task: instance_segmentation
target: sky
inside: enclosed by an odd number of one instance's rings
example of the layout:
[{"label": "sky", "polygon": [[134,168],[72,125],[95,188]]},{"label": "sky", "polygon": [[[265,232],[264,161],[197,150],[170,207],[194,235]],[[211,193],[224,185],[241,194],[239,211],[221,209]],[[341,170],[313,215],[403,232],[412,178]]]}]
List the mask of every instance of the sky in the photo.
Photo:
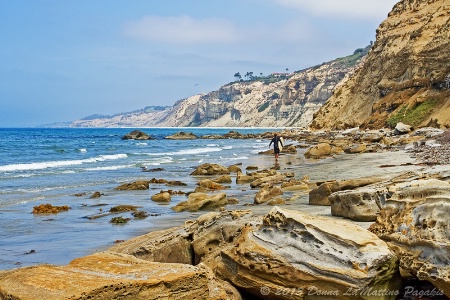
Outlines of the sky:
[{"label": "sky", "polygon": [[93,114],[112,114],[131,111],[153,105],[172,106],[176,101],[201,93],[213,91],[234,80],[234,74],[252,72],[256,75],[299,70],[351,54],[358,48],[363,48],[376,38],[376,30],[398,0],[155,0],[0,0],[0,127],[36,127],[50,123],[74,121]]}]

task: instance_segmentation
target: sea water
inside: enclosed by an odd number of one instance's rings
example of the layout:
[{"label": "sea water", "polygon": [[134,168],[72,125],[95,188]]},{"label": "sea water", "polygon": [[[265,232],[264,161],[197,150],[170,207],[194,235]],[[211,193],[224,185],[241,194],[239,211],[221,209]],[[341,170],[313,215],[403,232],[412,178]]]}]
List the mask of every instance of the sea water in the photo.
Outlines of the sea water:
[{"label": "sea water", "polygon": [[[188,131],[197,135],[224,134],[232,130],[244,133],[259,133],[276,130],[272,129],[158,128],[141,128],[156,140],[121,140],[122,136],[133,130],[128,128],[102,129],[56,129],[22,128],[17,129],[0,129],[0,270],[42,263],[66,264],[73,258],[112,246],[114,242],[150,231],[158,226],[158,220],[169,217],[182,219],[195,218],[195,214],[173,212],[170,207],[187,198],[182,195],[173,197],[170,205],[162,205],[149,200],[152,194],[169,189],[187,192],[195,188],[196,179],[188,175],[201,163],[216,163],[227,166],[238,163],[253,164],[258,152],[268,149],[269,140],[253,139],[216,139],[170,140],[165,137],[180,131]],[[137,205],[140,209],[154,216],[141,220],[132,220],[124,226],[110,224],[111,216],[93,219],[88,217],[108,211],[111,207],[123,204]],[[164,185],[152,186],[151,190],[118,192],[113,189],[121,184],[138,180],[148,180],[154,177],[169,180],[181,180],[189,187],[168,187]],[[33,207],[45,203],[56,205],[68,205],[71,210],[57,214],[36,215],[32,213]],[[103,195],[99,198],[93,199],[89,198],[96,190]],[[142,172],[154,168],[162,168],[157,172]],[[269,157],[267,164],[271,165],[273,158]],[[124,217],[132,217],[128,212]]]}]

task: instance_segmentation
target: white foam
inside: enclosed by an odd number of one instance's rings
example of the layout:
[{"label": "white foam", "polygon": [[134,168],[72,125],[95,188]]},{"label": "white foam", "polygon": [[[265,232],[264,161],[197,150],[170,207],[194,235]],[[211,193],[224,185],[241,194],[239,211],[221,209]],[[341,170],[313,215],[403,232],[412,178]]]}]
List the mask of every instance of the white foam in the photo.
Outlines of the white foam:
[{"label": "white foam", "polygon": [[139,142],[135,143],[135,145],[140,146],[144,146],[149,145],[147,143],[143,142]]},{"label": "white foam", "polygon": [[85,148],[81,148],[77,150],[80,152],[85,153],[87,152],[87,149]]},{"label": "white foam", "polygon": [[65,167],[75,165],[80,165],[86,163],[94,163],[100,161],[113,160],[125,158],[128,156],[125,154],[116,154],[114,155],[103,155],[91,158],[80,160],[53,161],[39,162],[35,163],[15,164],[0,166],[0,171],[6,172],[17,171],[32,170],[36,170],[52,168]]}]

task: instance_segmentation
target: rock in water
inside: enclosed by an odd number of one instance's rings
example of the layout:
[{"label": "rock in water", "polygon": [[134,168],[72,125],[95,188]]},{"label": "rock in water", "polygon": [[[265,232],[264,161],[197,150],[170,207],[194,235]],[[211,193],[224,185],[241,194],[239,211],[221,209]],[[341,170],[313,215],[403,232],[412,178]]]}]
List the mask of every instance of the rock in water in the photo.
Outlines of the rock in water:
[{"label": "rock in water", "polygon": [[[229,247],[223,250],[221,262],[218,266],[217,271],[223,278],[227,278],[235,285],[258,297],[267,297],[267,299],[303,299],[309,295],[321,293],[323,299],[364,299],[363,290],[370,288],[377,291],[396,290],[394,286],[397,263],[397,259],[385,243],[375,235],[359,226],[349,222],[328,217],[312,216],[299,211],[283,210],[275,206],[263,219],[263,224],[256,229],[250,226],[243,228],[241,236]],[[289,293],[279,293],[279,291],[289,291]]]},{"label": "rock in water", "polygon": [[139,130],[134,130],[128,134],[124,135],[122,138],[122,140],[126,140],[130,139],[135,140],[146,140],[155,139],[146,133]]}]

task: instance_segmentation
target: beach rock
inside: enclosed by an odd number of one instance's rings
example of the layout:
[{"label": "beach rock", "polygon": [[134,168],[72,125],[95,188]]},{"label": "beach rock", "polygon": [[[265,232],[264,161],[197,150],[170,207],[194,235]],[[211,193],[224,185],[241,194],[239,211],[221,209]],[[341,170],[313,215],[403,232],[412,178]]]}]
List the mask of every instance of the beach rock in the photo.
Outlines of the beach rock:
[{"label": "beach rock", "polygon": [[241,168],[237,165],[232,165],[228,167],[228,170],[231,172],[229,173],[233,173],[242,172]]},{"label": "beach rock", "polygon": [[[217,269],[218,276],[228,279],[237,287],[257,297],[265,299],[309,299],[309,295],[315,292],[327,293],[325,297],[317,296],[317,299],[349,299],[348,291],[356,291],[351,299],[364,299],[364,295],[357,292],[369,288],[375,290],[395,290],[399,278],[395,278],[397,260],[386,244],[375,235],[355,224],[334,218],[308,215],[299,211],[283,210],[275,206],[263,219],[263,225],[256,227],[244,227],[241,234],[232,245],[223,250]],[[279,293],[288,289],[289,294]],[[377,299],[389,299],[388,295]]]},{"label": "beach rock", "polygon": [[251,181],[255,180],[254,176],[245,174],[241,173],[243,172],[238,172],[236,178],[236,184],[243,184],[253,182]]},{"label": "beach rock", "polygon": [[272,186],[275,184],[283,182],[285,175],[280,173],[276,173],[275,175],[267,176],[260,178],[257,179],[251,182],[250,185],[253,188],[255,188],[267,186]]},{"label": "beach rock", "polygon": [[33,209],[32,213],[35,214],[55,214],[61,212],[67,211],[72,208],[66,205],[60,206],[54,206],[48,203],[46,204],[41,204],[37,206],[34,206]]},{"label": "beach rock", "polygon": [[376,143],[380,142],[385,137],[385,133],[380,130],[372,130],[362,133],[361,138],[361,139],[363,142]]},{"label": "beach rock", "polygon": [[274,198],[276,199],[272,199],[267,202],[267,205],[274,206],[279,205],[283,205],[287,202],[284,199],[280,198]]},{"label": "beach rock", "polygon": [[377,176],[368,176],[370,177],[365,177],[354,179],[341,180],[337,181],[335,180],[322,183],[316,188],[312,189],[309,194],[309,205],[331,205],[331,201],[327,198],[333,193],[343,190],[350,190],[369,185],[377,183],[382,181],[387,180],[387,177]]},{"label": "beach rock", "polygon": [[379,196],[377,189],[365,188],[361,188],[363,189],[339,191],[331,194],[328,198],[331,204],[331,215],[347,218],[356,221],[361,221],[365,222],[370,221],[375,221],[380,209],[377,203]]},{"label": "beach rock", "polygon": [[90,199],[100,198],[102,194],[99,192],[97,191],[93,193],[90,197]]},{"label": "beach rock", "polygon": [[413,128],[409,125],[405,124],[401,122],[400,122],[398,123],[397,123],[393,133],[396,135],[400,135],[409,133],[412,129]]},{"label": "beach rock", "polygon": [[288,191],[294,191],[305,190],[309,190],[309,185],[305,182],[301,180],[290,179],[292,180],[285,182],[282,183],[281,188],[283,192]]},{"label": "beach rock", "polygon": [[420,184],[420,180],[415,182],[415,186],[406,186],[396,191],[386,203],[375,223],[370,226],[369,230],[384,240],[400,259],[400,268],[402,272],[411,274],[421,280],[425,280],[430,282],[448,296],[450,296],[450,233],[448,220],[450,213],[450,184],[442,181],[440,186],[435,183],[430,186],[429,182],[425,185]]},{"label": "beach rock", "polygon": [[204,179],[197,183],[200,187],[211,190],[221,190],[225,188],[225,187],[218,183],[213,181],[213,180],[208,179]]},{"label": "beach rock", "polygon": [[149,262],[129,255],[109,252],[101,252],[73,260],[68,266],[39,265],[34,267],[21,268],[3,272],[0,277],[0,297],[6,299],[44,299],[48,300],[65,299],[193,299],[241,299],[239,293],[227,283],[214,278],[210,269],[203,266],[194,266],[183,264]]},{"label": "beach rock", "polygon": [[232,183],[232,180],[230,176],[228,175],[222,175],[217,178],[213,179],[213,182],[220,183]]},{"label": "beach rock", "polygon": [[194,255],[191,249],[192,235],[197,227],[196,223],[189,226],[183,225],[185,226],[173,227],[168,229],[156,231],[130,239],[109,249],[109,251],[114,252],[128,254],[144,260],[155,262],[170,263],[191,264],[194,259]]},{"label": "beach rock", "polygon": [[197,136],[194,134],[190,132],[185,132],[181,131],[169,136],[164,137],[166,138],[164,139],[180,140],[193,139],[197,139]]},{"label": "beach rock", "polygon": [[168,186],[187,186],[187,184],[181,181],[175,180],[171,180],[173,181],[167,181],[166,184]]},{"label": "beach rock", "polygon": [[148,190],[149,188],[149,181],[143,180],[139,180],[141,181],[130,182],[132,183],[126,183],[119,186],[114,189],[116,190]]},{"label": "beach rock", "polygon": [[273,187],[265,187],[261,188],[255,196],[254,199],[254,204],[261,204],[266,202],[274,198],[275,197],[283,194],[283,192],[279,186],[275,186]]},{"label": "beach rock", "polygon": [[309,193],[309,204],[312,205],[323,205],[327,206],[331,205],[331,203],[328,198],[331,194],[335,192],[340,190],[338,182],[334,180],[335,181],[328,181],[321,184],[316,188],[312,189]]},{"label": "beach rock", "polygon": [[133,130],[133,131],[127,134],[122,137],[122,140],[148,140],[155,139],[151,137],[151,136],[144,132],[139,130]]},{"label": "beach rock", "polygon": [[227,203],[227,198],[225,193],[221,193],[212,195],[209,195],[205,193],[190,193],[187,201],[180,202],[175,206],[171,209],[177,212],[186,211],[194,212],[202,209],[211,209],[226,205]]},{"label": "beach rock", "polygon": [[330,144],[326,143],[321,143],[319,144],[311,147],[305,152],[304,156],[307,158],[313,158],[317,159],[318,158],[322,158],[331,155],[331,148]]},{"label": "beach rock", "polygon": [[367,145],[365,144],[353,144],[343,149],[345,153],[354,154],[366,152],[367,148]]},{"label": "beach rock", "polygon": [[293,145],[289,144],[291,145],[285,145],[282,150],[282,151],[280,152],[289,154],[293,154],[297,153],[297,148]]},{"label": "beach rock", "polygon": [[213,212],[201,216],[197,219],[198,227],[194,232],[192,236],[193,241],[191,243],[195,258],[194,264],[203,263],[205,264],[214,270],[217,266],[217,264],[220,259],[220,254],[223,248],[232,244],[241,233],[241,229],[245,226],[256,226],[261,224],[261,217],[255,215],[249,210],[238,210],[234,211],[227,211],[219,213]]},{"label": "beach rock", "polygon": [[197,167],[195,171],[194,171],[189,175],[225,175],[230,174],[230,171],[225,167],[221,165],[215,164],[206,163]]},{"label": "beach rock", "polygon": [[167,203],[171,201],[171,194],[168,192],[161,191],[161,192],[154,195],[151,198],[152,201],[159,202]]}]

